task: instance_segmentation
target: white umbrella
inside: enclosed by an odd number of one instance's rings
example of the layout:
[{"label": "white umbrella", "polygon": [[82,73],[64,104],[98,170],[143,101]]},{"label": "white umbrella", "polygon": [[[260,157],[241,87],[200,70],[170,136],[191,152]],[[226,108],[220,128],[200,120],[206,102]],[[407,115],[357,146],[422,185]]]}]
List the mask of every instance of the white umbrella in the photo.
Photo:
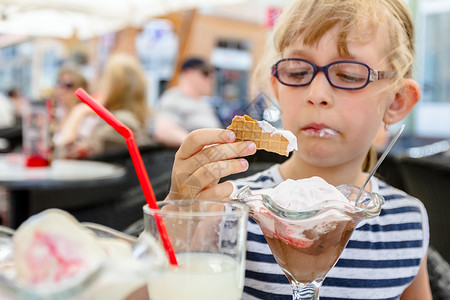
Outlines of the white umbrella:
[{"label": "white umbrella", "polygon": [[228,4],[244,2],[247,0],[0,0],[0,34],[19,34],[33,36],[39,36],[69,38],[76,34],[78,38],[83,39],[122,29],[128,26],[139,26],[152,17],[159,16],[176,11],[193,8],[204,5]]}]

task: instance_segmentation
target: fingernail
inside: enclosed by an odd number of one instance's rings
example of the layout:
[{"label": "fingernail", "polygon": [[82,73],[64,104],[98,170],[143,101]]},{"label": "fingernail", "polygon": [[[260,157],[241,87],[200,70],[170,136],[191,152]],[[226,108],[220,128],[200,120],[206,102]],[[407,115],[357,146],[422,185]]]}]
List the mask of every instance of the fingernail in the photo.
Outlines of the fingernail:
[{"label": "fingernail", "polygon": [[254,142],[250,141],[249,143],[248,141],[248,149],[252,152],[256,151],[256,144]]},{"label": "fingernail", "polygon": [[240,162],[243,168],[246,169],[248,166],[248,161],[244,159],[241,159]]},{"label": "fingernail", "polygon": [[232,142],[235,141],[236,137],[235,133],[234,132],[229,130],[228,133],[228,140]]}]

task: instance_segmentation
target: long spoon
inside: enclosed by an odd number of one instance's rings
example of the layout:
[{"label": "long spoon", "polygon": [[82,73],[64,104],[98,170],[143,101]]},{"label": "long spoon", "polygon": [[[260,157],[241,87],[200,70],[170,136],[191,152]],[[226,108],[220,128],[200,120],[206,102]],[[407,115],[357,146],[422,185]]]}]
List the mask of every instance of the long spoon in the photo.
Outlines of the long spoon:
[{"label": "long spoon", "polygon": [[360,198],[363,192],[365,187],[377,170],[388,154],[403,131],[405,127],[405,124],[402,124],[395,135],[390,142],[383,153],[382,154],[366,179],[359,192],[356,199],[355,204],[357,206],[358,206]]}]

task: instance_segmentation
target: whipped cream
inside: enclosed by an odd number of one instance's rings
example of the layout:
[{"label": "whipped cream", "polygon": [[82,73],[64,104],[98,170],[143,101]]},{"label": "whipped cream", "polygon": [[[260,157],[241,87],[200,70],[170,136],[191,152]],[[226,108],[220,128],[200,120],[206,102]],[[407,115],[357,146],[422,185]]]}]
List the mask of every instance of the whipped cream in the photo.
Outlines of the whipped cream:
[{"label": "whipped cream", "polygon": [[[251,202],[253,214],[256,219],[263,230],[265,235],[281,237],[287,239],[300,239],[305,245],[316,239],[322,234],[334,230],[337,221],[349,220],[348,216],[336,209],[341,202],[343,208],[351,202],[339,191],[334,186],[329,184],[323,179],[319,177],[312,177],[307,179],[295,180],[289,179],[272,188],[255,191],[255,194],[266,194],[276,203],[283,208],[294,211],[300,211],[308,208],[328,200],[334,200],[334,209],[326,210],[319,214],[306,219],[288,221],[270,212],[262,202],[255,201]],[[307,238],[304,233],[307,230],[312,230]]]},{"label": "whipped cream", "polygon": [[286,150],[286,154],[288,154],[294,150],[298,150],[297,141],[297,139],[295,135],[291,132],[287,130],[283,130],[277,129],[271,125],[271,124],[266,121],[257,121],[258,125],[261,129],[263,133],[270,133],[271,135],[278,134],[282,136],[287,139],[289,143]]},{"label": "whipped cream", "polygon": [[274,188],[266,191],[266,192],[272,199],[272,200],[285,209],[297,211],[302,210],[320,203],[327,200],[334,200],[346,203],[351,203],[348,199],[332,185],[327,183],[324,179],[315,176],[307,179],[295,180],[289,179],[284,181]]}]

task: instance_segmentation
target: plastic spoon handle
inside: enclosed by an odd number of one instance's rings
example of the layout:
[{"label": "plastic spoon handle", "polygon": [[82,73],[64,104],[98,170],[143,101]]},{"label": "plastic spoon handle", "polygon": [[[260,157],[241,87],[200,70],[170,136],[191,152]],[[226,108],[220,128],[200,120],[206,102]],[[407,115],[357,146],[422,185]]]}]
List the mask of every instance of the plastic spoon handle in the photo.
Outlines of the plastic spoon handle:
[{"label": "plastic spoon handle", "polygon": [[378,160],[376,164],[372,169],[370,173],[366,179],[359,192],[356,199],[356,207],[359,203],[359,201],[363,191],[365,187],[377,170],[388,154],[396,142],[403,131],[405,127],[405,124],[402,124],[396,134],[390,142],[381,156]]}]

